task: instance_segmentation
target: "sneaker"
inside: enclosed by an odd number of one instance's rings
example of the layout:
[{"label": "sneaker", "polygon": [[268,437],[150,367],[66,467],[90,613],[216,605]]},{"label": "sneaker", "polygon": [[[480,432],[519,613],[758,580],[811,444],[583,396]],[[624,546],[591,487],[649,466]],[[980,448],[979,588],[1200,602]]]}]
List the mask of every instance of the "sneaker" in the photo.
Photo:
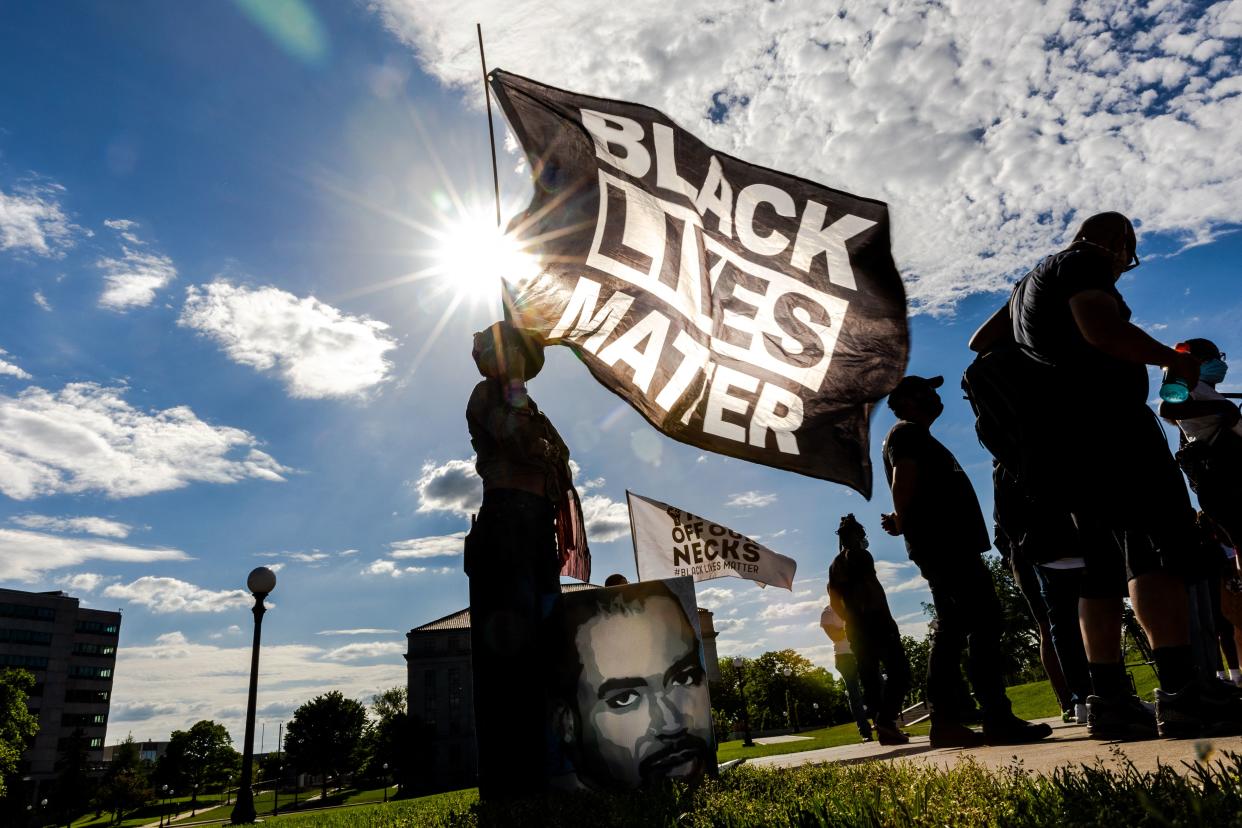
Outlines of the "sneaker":
[{"label": "sneaker", "polygon": [[1175,693],[1157,689],[1155,694],[1156,700],[1156,718],[1159,735],[1165,738],[1195,738],[1203,736],[1218,736],[1242,733],[1242,696],[1217,682],[1197,681]]},{"label": "sneaker", "polygon": [[1086,704],[1080,702],[1075,704],[1074,709],[1074,722],[1080,725],[1084,725],[1088,724],[1088,718],[1089,714]]},{"label": "sneaker", "polygon": [[1087,730],[1089,738],[1111,741],[1130,741],[1156,738],[1157,733],[1156,718],[1136,695],[1108,698],[1092,695],[1087,698]]},{"label": "sneaker", "polygon": [[1052,734],[1052,727],[1045,723],[1028,722],[1010,713],[994,720],[985,719],[983,727],[983,735],[988,745],[1012,745],[1029,743],[1045,739]]},{"label": "sneaker", "polygon": [[929,737],[931,748],[969,748],[980,747],[986,744],[983,734],[973,730],[958,722],[932,722]]},{"label": "sneaker", "polygon": [[881,745],[903,745],[909,743],[909,736],[898,728],[895,723],[889,723],[883,724],[877,723],[875,730],[878,740]]}]

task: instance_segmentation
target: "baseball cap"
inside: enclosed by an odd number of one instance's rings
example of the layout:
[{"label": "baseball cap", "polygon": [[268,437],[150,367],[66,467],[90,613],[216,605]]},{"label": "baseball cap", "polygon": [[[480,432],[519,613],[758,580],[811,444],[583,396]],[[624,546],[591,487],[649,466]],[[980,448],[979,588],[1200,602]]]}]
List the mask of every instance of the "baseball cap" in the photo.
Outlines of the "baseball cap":
[{"label": "baseball cap", "polygon": [[888,403],[891,409],[894,403],[921,390],[936,389],[942,386],[944,381],[943,376],[925,377],[914,375],[908,375],[901,379],[888,397]]}]

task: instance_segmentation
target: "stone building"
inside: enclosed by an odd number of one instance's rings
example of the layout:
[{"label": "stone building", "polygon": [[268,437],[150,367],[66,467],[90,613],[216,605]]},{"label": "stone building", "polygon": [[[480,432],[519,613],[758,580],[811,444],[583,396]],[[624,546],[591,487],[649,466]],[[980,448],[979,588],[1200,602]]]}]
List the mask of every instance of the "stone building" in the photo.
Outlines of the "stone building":
[{"label": "stone building", "polygon": [[40,789],[55,778],[56,759],[76,729],[82,731],[89,762],[102,763],[121,618],[121,613],[82,608],[77,599],[60,592],[32,593],[0,588],[0,668],[13,667],[29,670],[37,681],[27,706],[39,718],[39,731],[32,745],[21,757],[18,775],[31,787],[30,796],[36,799]]},{"label": "stone building", "polygon": [[[407,655],[408,709],[411,717],[422,730],[413,736],[421,764],[409,784],[419,792],[438,792],[470,787],[476,784],[477,764],[472,696],[470,613],[467,608],[414,628],[407,633]],[[709,681],[719,681],[714,627],[710,611],[698,609]],[[562,584],[562,590],[568,592],[599,587],[586,584]]]}]

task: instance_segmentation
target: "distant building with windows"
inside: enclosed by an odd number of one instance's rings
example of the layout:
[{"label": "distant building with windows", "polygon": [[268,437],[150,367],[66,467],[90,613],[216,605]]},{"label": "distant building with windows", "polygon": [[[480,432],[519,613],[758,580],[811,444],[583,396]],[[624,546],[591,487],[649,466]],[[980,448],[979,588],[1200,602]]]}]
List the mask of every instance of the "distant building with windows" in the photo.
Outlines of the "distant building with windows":
[{"label": "distant building with windows", "polygon": [[29,794],[35,799],[41,787],[55,778],[57,759],[76,729],[81,729],[91,763],[102,762],[121,617],[120,613],[83,608],[77,599],[60,592],[32,593],[0,588],[0,667],[24,668],[35,675],[36,684],[27,705],[39,719],[39,731],[31,747],[22,755],[18,775],[34,788]]},{"label": "distant building with windows", "polygon": [[[477,784],[477,760],[472,690],[470,612],[467,608],[414,628],[407,633],[407,669],[408,711],[418,730],[412,736],[412,747],[421,764],[413,779],[406,782],[416,791],[429,793],[471,787]],[[719,681],[714,627],[711,612],[700,608],[698,612],[709,681]],[[600,588],[594,584],[562,584],[562,592]]]}]

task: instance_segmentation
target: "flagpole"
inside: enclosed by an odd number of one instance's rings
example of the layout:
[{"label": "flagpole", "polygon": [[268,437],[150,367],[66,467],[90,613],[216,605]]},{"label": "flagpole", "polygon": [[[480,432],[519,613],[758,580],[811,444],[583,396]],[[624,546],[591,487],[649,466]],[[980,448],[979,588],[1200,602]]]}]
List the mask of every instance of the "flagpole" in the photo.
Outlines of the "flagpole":
[{"label": "flagpole", "polygon": [[642,582],[637,548],[637,540],[632,509],[631,500],[632,494],[627,488],[626,492],[627,508],[631,531],[632,547],[633,545],[637,581]]},{"label": "flagpole", "polygon": [[[496,222],[498,229],[501,225],[501,210],[493,119],[490,101],[490,90],[481,27],[481,23],[476,22],[476,30],[479,49],[488,122],[489,138],[493,178]],[[501,287],[501,300],[504,318],[505,322],[510,322],[512,315],[505,285],[502,278]]]}]

